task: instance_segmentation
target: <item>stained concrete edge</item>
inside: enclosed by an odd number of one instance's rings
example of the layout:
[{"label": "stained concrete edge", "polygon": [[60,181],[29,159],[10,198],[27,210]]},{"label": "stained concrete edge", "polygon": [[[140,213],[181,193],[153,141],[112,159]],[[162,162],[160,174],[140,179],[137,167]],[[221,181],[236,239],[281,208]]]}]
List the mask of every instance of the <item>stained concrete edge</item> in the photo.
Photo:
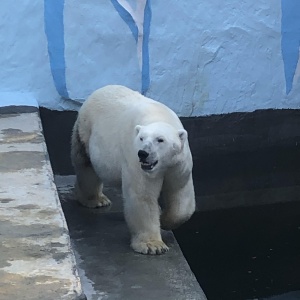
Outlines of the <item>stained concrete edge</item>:
[{"label": "stained concrete edge", "polygon": [[67,225],[58,196],[43,134],[41,123],[37,107],[6,107],[0,109],[0,243],[0,298],[4,300],[13,299],[49,300],[58,299],[87,299],[83,293],[76,265],[75,257],[72,249]]},{"label": "stained concrete edge", "polygon": [[4,106],[0,107],[0,114],[12,114],[29,113],[38,112],[39,110],[39,108],[35,106],[31,106],[19,105],[21,106],[15,105],[11,105],[7,106]]}]

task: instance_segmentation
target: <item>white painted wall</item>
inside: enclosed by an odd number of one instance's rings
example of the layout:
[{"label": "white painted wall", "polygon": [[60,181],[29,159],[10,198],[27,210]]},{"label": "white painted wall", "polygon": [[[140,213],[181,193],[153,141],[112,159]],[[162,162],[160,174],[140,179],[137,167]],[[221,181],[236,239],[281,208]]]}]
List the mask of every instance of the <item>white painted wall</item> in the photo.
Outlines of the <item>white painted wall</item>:
[{"label": "white painted wall", "polygon": [[0,102],[2,106],[19,103],[30,105],[34,103],[53,109],[78,109],[76,102],[82,102],[93,90],[108,84],[123,84],[136,90],[143,91],[145,95],[165,103],[181,116],[195,116],[274,108],[300,108],[299,52],[300,30],[300,0],[256,0],[204,1],[192,0],[188,1],[174,0],[157,1],[153,0],[59,0],[20,0],[16,6],[11,0],[1,0],[0,7]]}]

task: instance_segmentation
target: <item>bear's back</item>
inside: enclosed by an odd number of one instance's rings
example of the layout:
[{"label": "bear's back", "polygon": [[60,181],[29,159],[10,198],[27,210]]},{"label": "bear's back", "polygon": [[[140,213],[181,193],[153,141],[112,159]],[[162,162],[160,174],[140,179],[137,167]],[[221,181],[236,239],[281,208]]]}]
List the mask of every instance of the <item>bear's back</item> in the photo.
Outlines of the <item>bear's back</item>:
[{"label": "bear's back", "polygon": [[106,117],[114,117],[119,116],[123,113],[128,109],[134,107],[135,105],[139,106],[143,100],[144,103],[148,99],[137,92],[130,89],[126,87],[118,85],[108,85],[93,92],[84,103],[81,108],[79,113],[83,115],[84,114],[88,114],[90,118],[96,117],[100,115]]},{"label": "bear's back", "polygon": [[79,112],[79,116],[88,127],[98,124],[107,128],[113,129],[113,127],[120,128],[120,124],[130,127],[137,125],[146,125],[150,123],[164,121],[178,129],[182,128],[182,124],[176,114],[168,107],[161,103],[146,97],[135,91],[123,86],[117,85],[109,85],[94,91],[84,103]]}]

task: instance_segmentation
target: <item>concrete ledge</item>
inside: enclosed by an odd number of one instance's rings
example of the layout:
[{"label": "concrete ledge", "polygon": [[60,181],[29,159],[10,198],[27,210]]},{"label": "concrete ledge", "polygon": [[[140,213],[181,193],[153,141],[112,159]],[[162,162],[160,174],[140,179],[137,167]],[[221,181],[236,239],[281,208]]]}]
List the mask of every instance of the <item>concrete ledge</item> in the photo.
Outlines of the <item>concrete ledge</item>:
[{"label": "concrete ledge", "polygon": [[138,300],[142,299],[153,300],[161,299],[166,300],[206,300],[205,296],[182,253],[180,248],[172,232],[163,230],[162,237],[170,248],[169,253],[159,256],[142,255],[134,252],[130,247],[130,234],[124,219],[121,191],[117,188],[105,187],[104,192],[112,201],[112,206],[98,209],[91,209],[81,206],[75,201],[73,192],[75,176],[54,176],[63,208],[69,227],[71,239],[76,255],[79,273],[82,281],[84,291],[88,299]]},{"label": "concrete ledge", "polygon": [[[12,111],[7,110],[5,114],[0,115],[0,299],[41,299],[45,300],[64,299],[84,299],[78,274],[76,268],[74,255],[72,251],[67,227],[53,180],[53,175],[48,156],[38,112],[17,113],[23,110],[15,107]],[[33,111],[37,110],[33,107]]]}]

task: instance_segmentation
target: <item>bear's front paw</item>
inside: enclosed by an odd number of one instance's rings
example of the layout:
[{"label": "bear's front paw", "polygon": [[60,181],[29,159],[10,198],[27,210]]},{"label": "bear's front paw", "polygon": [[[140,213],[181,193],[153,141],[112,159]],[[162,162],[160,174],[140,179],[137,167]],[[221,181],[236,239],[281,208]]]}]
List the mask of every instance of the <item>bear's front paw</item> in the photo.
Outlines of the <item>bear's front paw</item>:
[{"label": "bear's front paw", "polygon": [[111,205],[111,202],[108,197],[107,197],[103,194],[100,196],[99,197],[97,202],[97,206],[95,207],[103,207]]},{"label": "bear's front paw", "polygon": [[142,254],[158,255],[166,253],[169,249],[167,245],[162,241],[156,240],[151,240],[149,241],[136,241],[131,244],[131,246],[133,249],[135,251]]}]

